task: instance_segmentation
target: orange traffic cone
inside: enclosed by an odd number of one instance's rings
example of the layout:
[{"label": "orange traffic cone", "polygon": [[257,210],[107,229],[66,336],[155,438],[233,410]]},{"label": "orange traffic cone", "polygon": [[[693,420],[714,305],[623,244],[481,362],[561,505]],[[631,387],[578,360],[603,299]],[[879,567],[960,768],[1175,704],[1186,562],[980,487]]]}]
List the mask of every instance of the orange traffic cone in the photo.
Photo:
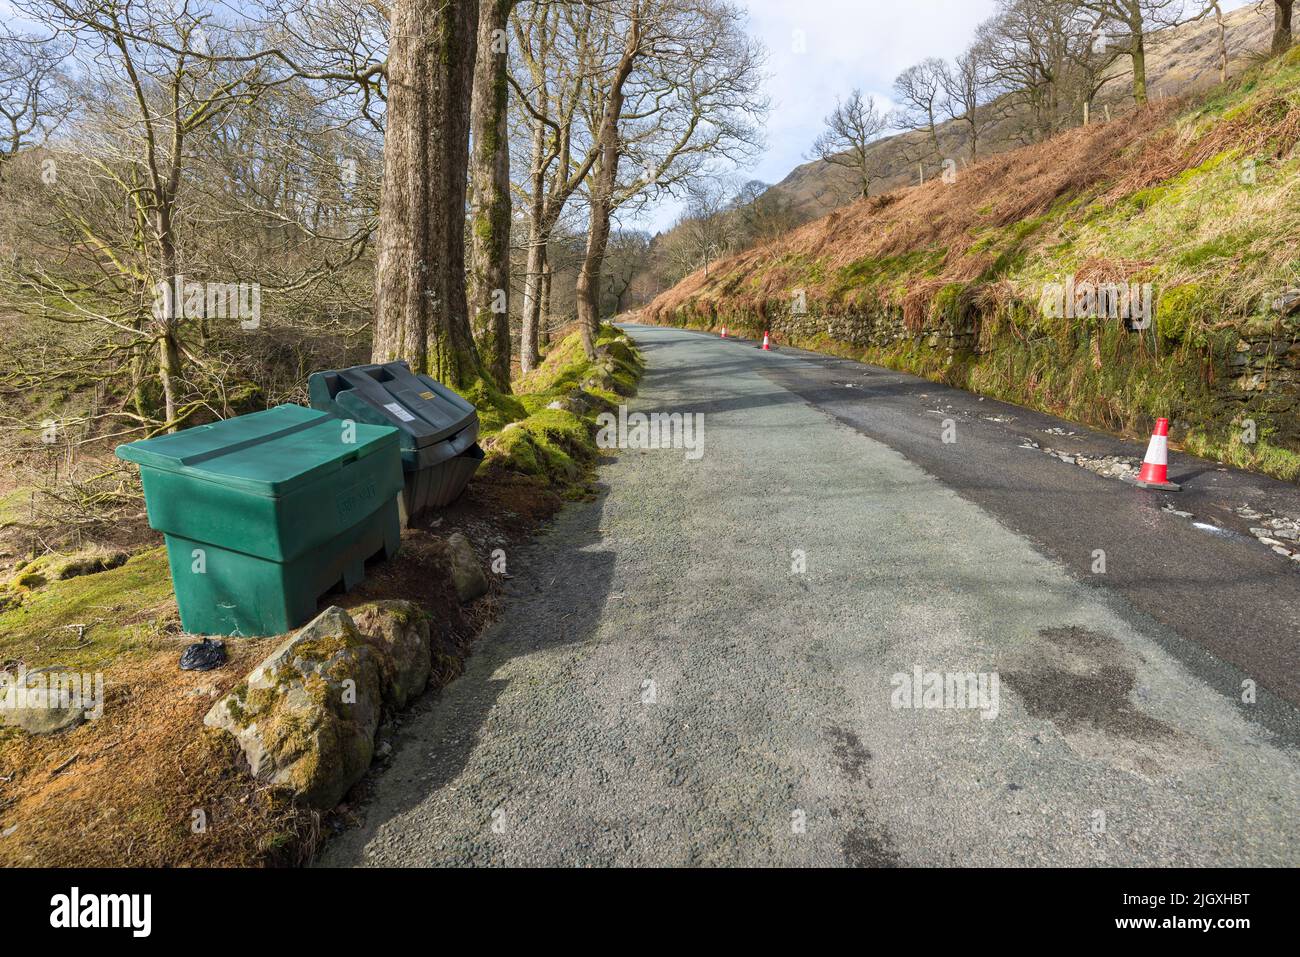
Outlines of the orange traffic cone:
[{"label": "orange traffic cone", "polygon": [[1157,421],[1142,468],[1136,478],[1127,480],[1142,487],[1164,490],[1180,490],[1180,485],[1168,481],[1168,446],[1169,420],[1161,417]]},{"label": "orange traffic cone", "polygon": [[764,351],[771,351],[769,333],[765,331],[761,348]]},{"label": "orange traffic cone", "polygon": [[721,330],[721,334],[720,338],[724,339],[728,338],[727,331],[726,327],[724,325]]}]

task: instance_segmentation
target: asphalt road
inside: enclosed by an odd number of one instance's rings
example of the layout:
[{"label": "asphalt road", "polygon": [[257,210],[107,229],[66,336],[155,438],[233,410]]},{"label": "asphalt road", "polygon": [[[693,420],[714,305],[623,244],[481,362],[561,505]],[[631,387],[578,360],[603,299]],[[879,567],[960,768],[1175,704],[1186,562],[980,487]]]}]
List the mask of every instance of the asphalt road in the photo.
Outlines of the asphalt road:
[{"label": "asphalt road", "polygon": [[[1036,429],[1066,424],[870,367],[671,330],[632,327],[650,365],[632,410],[704,413],[704,456],[692,462],[682,450],[624,450],[603,467],[600,500],[572,507],[527,552],[509,556],[508,604],[459,679],[406,727],[358,827],[331,841],[321,860],[325,865],[1292,865],[1300,863],[1300,768],[1294,727],[1300,570],[1217,515],[1237,498],[1288,509],[1293,489],[1176,457],[1173,472],[1192,480],[1175,516],[1160,498],[1019,446]],[[934,700],[899,689],[914,672],[969,675],[983,682],[983,701]],[[1069,426],[1081,450],[1116,442]],[[1258,703],[1241,702],[1241,681],[1258,681]],[[1107,552],[1106,574],[1092,574],[1095,550]],[[944,423],[955,424],[956,443],[942,443]]]}]

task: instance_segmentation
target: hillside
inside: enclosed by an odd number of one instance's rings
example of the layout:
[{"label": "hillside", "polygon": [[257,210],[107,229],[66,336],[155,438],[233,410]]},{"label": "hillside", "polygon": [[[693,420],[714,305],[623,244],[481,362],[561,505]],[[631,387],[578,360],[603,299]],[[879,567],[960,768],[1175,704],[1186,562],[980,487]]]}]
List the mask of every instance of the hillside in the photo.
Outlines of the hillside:
[{"label": "hillside", "polygon": [[[721,324],[823,349],[912,372],[1097,426],[1141,435],[1155,415],[1170,415],[1188,449],[1292,479],[1300,476],[1300,196],[1300,48],[1283,60],[1259,67],[1195,103],[1167,99],[1140,113],[1068,131],[1048,142],[1000,154],[964,171],[951,186],[941,181],[860,200],[773,243],[714,264],[707,275],[696,273],[645,307],[645,321],[706,328]],[[1149,328],[1135,330],[1118,318],[1058,318],[1042,307],[1046,292],[1065,282],[1150,285],[1155,317]]]},{"label": "hillside", "polygon": [[[1152,34],[1148,56],[1148,76],[1153,98],[1202,93],[1220,82],[1217,54],[1217,26],[1211,18]],[[824,215],[856,197],[852,174],[845,169],[816,159],[797,167],[770,191],[789,201],[801,222]],[[1272,31],[1272,10],[1253,4],[1225,15],[1226,38],[1230,54],[1230,76],[1239,76],[1253,64],[1259,51],[1267,49]],[[882,139],[875,147],[883,162],[886,174],[879,193],[915,184],[919,175],[914,157],[924,153],[924,134],[907,133]],[[1122,58],[1114,70],[1114,78],[1097,99],[1099,115],[1108,104],[1116,113],[1131,109],[1131,69]],[[981,152],[992,153],[1021,145],[1014,119],[992,124],[982,135]],[[939,128],[939,138],[946,154],[955,158],[969,155],[968,137],[962,124],[950,121]]]}]

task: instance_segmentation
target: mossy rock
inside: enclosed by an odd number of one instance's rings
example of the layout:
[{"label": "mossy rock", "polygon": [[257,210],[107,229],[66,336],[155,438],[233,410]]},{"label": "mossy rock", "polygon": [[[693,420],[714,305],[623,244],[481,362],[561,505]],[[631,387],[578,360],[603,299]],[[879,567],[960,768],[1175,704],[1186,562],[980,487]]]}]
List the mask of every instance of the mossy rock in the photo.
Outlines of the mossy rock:
[{"label": "mossy rock", "polygon": [[1155,317],[1156,327],[1161,338],[1172,342],[1185,342],[1202,347],[1207,344],[1206,327],[1215,320],[1216,306],[1206,289],[1198,284],[1187,284],[1164,290],[1159,298]]},{"label": "mossy rock", "polygon": [[203,720],[207,726],[227,732],[236,739],[255,778],[286,789],[301,803],[320,810],[333,808],[370,767],[383,697],[383,678],[379,655],[344,610],[331,606],[259,664],[235,690],[217,702]]},{"label": "mossy rock", "polygon": [[[84,685],[82,676],[61,667],[50,667],[21,673],[21,678],[7,673],[0,680],[0,699],[16,701],[19,690],[23,695],[23,706],[0,708],[0,726],[16,727],[30,734],[50,734],[70,729],[83,723],[96,707],[93,687]],[[97,704],[102,711],[102,678],[98,690],[101,697]]]},{"label": "mossy rock", "polygon": [[527,411],[518,398],[502,391],[486,379],[479,379],[469,387],[461,391],[462,396],[475,406],[479,416],[481,433],[488,434],[497,431],[509,423],[525,416]]},{"label": "mossy rock", "polygon": [[429,679],[431,666],[429,620],[417,605],[406,601],[389,600],[370,603],[350,610],[350,616],[364,639],[378,654],[385,704],[394,709],[402,709],[423,692]]},{"label": "mossy rock", "polygon": [[594,426],[584,418],[563,409],[543,409],[521,421],[508,427],[489,445],[489,456],[502,466],[522,473],[564,482],[574,480],[582,474],[584,464],[595,460]]}]

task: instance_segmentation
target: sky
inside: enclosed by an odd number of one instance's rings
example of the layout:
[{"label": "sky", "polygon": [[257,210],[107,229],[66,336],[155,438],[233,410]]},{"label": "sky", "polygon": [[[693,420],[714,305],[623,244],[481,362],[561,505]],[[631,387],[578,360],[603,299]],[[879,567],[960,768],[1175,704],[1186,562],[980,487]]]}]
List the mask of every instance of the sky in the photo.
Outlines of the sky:
[{"label": "sky", "polygon": [[[856,88],[876,96],[877,102],[892,106],[892,80],[905,69],[929,56],[952,58],[963,52],[974,36],[977,25],[993,13],[995,0],[740,0],[750,13],[750,34],[764,42],[769,52],[767,89],[772,108],[766,122],[767,150],[758,166],[737,175],[775,184],[804,162],[836,101]],[[655,232],[668,228],[681,212],[681,204],[669,200],[648,211],[636,226]]]}]

